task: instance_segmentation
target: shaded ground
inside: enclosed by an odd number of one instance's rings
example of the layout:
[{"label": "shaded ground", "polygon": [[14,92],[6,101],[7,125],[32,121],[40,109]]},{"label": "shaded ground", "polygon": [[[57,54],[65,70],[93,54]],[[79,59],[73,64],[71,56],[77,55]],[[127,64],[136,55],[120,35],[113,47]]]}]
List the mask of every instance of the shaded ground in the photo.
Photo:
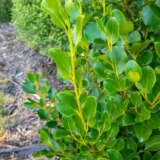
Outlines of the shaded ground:
[{"label": "shaded ground", "polygon": [[[55,64],[53,64],[49,57],[45,57],[34,51],[25,45],[24,43],[20,42],[17,36],[15,36],[15,30],[13,26],[9,23],[0,24],[0,93],[3,93],[4,96],[1,95],[1,99],[0,114],[0,152],[4,148],[15,148],[23,146],[26,146],[39,143],[38,133],[38,128],[42,123],[38,118],[36,112],[23,108],[23,103],[26,98],[26,96],[21,89],[21,85],[26,79],[26,74],[28,71],[33,72],[40,72],[45,75],[47,75],[51,83],[51,85],[59,90],[65,87],[65,85],[59,82],[56,77],[56,69]],[[13,157],[7,158],[3,158],[7,160],[11,159],[18,159]],[[32,160],[31,156],[28,160]],[[1,154],[0,155],[0,159],[2,159]]]}]

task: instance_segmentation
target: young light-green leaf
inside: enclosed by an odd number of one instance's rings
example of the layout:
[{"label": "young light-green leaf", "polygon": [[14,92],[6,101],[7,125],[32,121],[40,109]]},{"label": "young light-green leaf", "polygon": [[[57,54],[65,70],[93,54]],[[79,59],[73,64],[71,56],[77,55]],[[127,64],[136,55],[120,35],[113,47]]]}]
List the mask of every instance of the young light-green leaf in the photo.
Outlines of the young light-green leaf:
[{"label": "young light-green leaf", "polygon": [[73,0],[65,0],[65,7],[67,11],[68,15],[69,14],[73,4]]},{"label": "young light-green leaf", "polygon": [[81,15],[77,17],[76,30],[75,34],[76,38],[75,36],[75,41],[74,42],[76,46],[77,46],[79,42],[80,42],[82,37],[82,33],[84,21],[85,16],[83,15]]},{"label": "young light-green leaf", "polygon": [[120,34],[122,35],[126,35],[133,31],[134,30],[134,26],[132,22],[130,21],[126,21],[128,20],[125,21],[121,24],[119,25],[120,29]]},{"label": "young light-green leaf", "polygon": [[112,45],[116,43],[118,41],[119,37],[119,26],[118,22],[115,17],[111,17],[107,22],[107,24],[105,30],[105,34],[107,39]]},{"label": "young light-green leaf", "polygon": [[59,49],[54,48],[49,50],[49,54],[55,62],[58,68],[59,72],[61,72],[63,77],[66,78],[71,79],[71,74],[72,76],[71,71],[71,61],[69,56],[67,52],[64,52]]},{"label": "young light-green leaf", "polygon": [[126,65],[125,72],[128,77],[133,81],[136,82],[140,81],[142,74],[142,70],[140,66],[138,65],[136,61],[130,60]]},{"label": "young light-green leaf", "polygon": [[49,0],[43,0],[41,5],[43,10],[48,13],[51,17],[52,20],[54,24],[58,26],[60,28],[65,29],[65,23],[64,19],[66,19],[64,12],[64,8],[63,10],[61,3],[60,4],[60,0],[53,0],[55,1]]}]

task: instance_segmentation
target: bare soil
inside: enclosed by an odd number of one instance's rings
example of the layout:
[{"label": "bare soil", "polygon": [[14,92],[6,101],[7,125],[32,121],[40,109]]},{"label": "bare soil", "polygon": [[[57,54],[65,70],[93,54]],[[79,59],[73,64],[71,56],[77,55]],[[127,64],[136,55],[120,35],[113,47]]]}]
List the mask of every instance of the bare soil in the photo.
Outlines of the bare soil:
[{"label": "bare soil", "polygon": [[[43,125],[43,122],[40,121],[37,115],[36,111],[27,109],[23,107],[23,103],[27,97],[23,92],[21,88],[22,83],[26,80],[26,72],[32,72],[36,73],[38,72],[47,77],[50,81],[52,86],[60,90],[68,85],[62,84],[56,77],[56,66],[49,57],[40,55],[38,52],[33,50],[27,46],[23,42],[22,43],[16,35],[16,31],[11,23],[4,23],[0,25],[0,92],[3,96],[0,108],[1,108],[0,112],[0,160],[23,160],[32,160],[32,157],[29,153],[28,156],[23,157],[23,156],[19,157],[11,154],[5,157],[1,151],[5,149],[10,149],[21,148],[25,146],[35,145],[40,143],[38,135],[38,129],[40,125]],[[1,109],[3,111],[3,115],[2,113]],[[40,159],[44,160],[44,158]]]}]

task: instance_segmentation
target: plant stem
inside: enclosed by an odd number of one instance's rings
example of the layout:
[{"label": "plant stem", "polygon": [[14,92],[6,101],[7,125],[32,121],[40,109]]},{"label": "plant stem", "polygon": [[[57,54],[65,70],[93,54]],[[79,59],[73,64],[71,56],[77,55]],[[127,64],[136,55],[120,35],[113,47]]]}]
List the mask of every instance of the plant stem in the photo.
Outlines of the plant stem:
[{"label": "plant stem", "polygon": [[143,92],[139,89],[138,84],[136,81],[135,85],[138,90],[145,100],[152,108],[153,106],[153,105],[151,101],[147,98],[148,97],[144,95]]},{"label": "plant stem", "polygon": [[157,101],[160,96],[160,91],[154,99],[152,104],[154,105]]},{"label": "plant stem", "polygon": [[108,46],[111,58],[112,64],[111,63],[112,67],[112,68],[114,72],[115,76],[118,81],[119,77],[119,76],[116,68],[114,62],[112,51],[112,45],[109,41],[108,44]]},{"label": "plant stem", "polygon": [[79,91],[78,93],[78,88],[76,82],[76,77],[75,62],[76,57],[75,52],[75,50],[73,44],[71,33],[71,31],[70,22],[68,25],[68,29],[67,33],[70,46],[71,55],[71,59],[72,73],[72,80],[76,96],[79,113],[79,116],[84,126],[85,131],[87,131],[86,124],[82,114],[82,110],[79,98],[80,98]]},{"label": "plant stem", "polygon": [[106,14],[106,9],[105,0],[102,0],[103,13],[103,16],[107,15]]},{"label": "plant stem", "polygon": [[123,42],[126,48],[126,49],[131,57],[132,57],[132,59],[136,61],[136,57],[137,58],[133,53],[132,54],[129,48],[127,38],[125,37],[126,38],[122,39]]},{"label": "plant stem", "polygon": [[71,130],[70,133],[73,139],[79,143],[85,146],[87,145],[85,143],[83,139],[82,142],[78,139],[77,140],[77,136],[76,138],[72,132]]},{"label": "plant stem", "polygon": [[83,6],[84,0],[82,0],[82,2],[80,4],[80,15],[84,14],[83,13]]}]

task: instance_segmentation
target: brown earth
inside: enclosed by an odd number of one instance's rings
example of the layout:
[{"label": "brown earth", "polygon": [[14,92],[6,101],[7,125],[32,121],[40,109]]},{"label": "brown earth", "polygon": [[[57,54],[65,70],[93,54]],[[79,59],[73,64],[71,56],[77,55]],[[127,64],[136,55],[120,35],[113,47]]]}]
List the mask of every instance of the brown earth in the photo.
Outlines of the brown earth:
[{"label": "brown earth", "polygon": [[[19,157],[10,153],[5,155],[1,152],[5,149],[13,149],[21,148],[24,146],[28,146],[40,143],[38,135],[38,129],[40,125],[43,125],[43,122],[40,121],[36,113],[36,110],[30,110],[23,107],[23,103],[27,97],[23,92],[21,88],[22,83],[26,80],[26,74],[28,71],[36,73],[38,72],[46,76],[50,81],[52,86],[60,90],[67,86],[57,80],[56,75],[56,66],[49,57],[40,55],[37,51],[35,51],[28,47],[22,42],[19,39],[16,35],[16,31],[12,24],[8,23],[0,24],[0,94],[0,140],[0,160],[22,160],[20,159],[27,160],[32,160],[32,156],[30,155],[23,157],[24,156]],[[44,160],[44,158],[40,159]]]}]

